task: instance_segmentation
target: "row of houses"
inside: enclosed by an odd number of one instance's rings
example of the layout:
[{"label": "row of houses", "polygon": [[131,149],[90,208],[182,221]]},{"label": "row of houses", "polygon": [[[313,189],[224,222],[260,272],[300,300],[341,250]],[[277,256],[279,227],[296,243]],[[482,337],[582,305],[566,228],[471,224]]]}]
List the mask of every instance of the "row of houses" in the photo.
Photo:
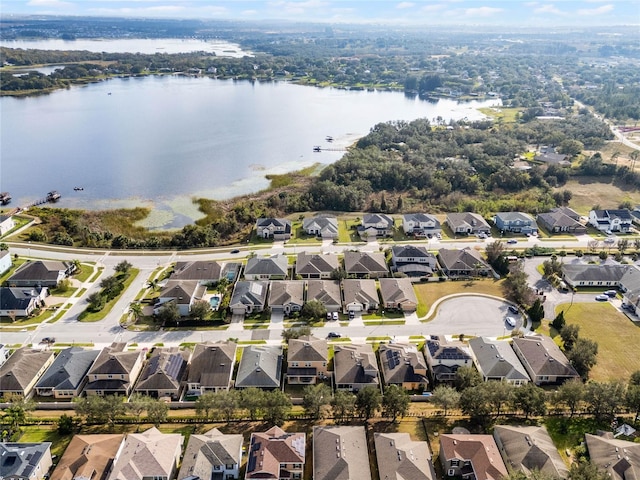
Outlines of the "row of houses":
[{"label": "row of houses", "polygon": [[[544,213],[538,214],[536,218],[524,212],[498,212],[491,219],[497,229],[504,233],[525,234],[535,234],[538,230],[538,223],[550,233],[563,233],[586,234],[586,227],[578,213],[567,207],[558,207]],[[632,212],[628,209],[597,209],[589,212],[588,224],[601,231],[628,233],[631,229],[634,219],[640,215],[640,210],[636,209]],[[454,235],[465,235],[490,234],[491,226],[481,215],[471,212],[447,213],[445,223]],[[441,235],[442,227],[436,216],[424,213],[403,214],[401,221],[404,234],[420,238],[429,238]],[[392,236],[395,229],[395,218],[381,213],[363,214],[361,222],[357,227],[357,231],[361,238],[380,238]],[[320,215],[303,220],[303,229],[308,235],[332,239],[338,239],[338,221],[336,217]],[[257,235],[262,238],[273,238],[279,240],[291,239],[291,222],[283,218],[261,218],[256,221]]]},{"label": "row of houses", "polygon": [[[243,449],[244,439],[243,434],[225,434],[215,428],[204,433],[190,435],[183,454],[184,437],[180,434],[164,434],[154,427],[142,433],[78,435],[74,437],[49,478],[53,480],[66,480],[74,478],[101,478],[107,480],[142,480],[152,478],[158,480],[235,480],[241,477],[241,466],[246,455],[245,479],[303,479],[306,463],[307,439],[304,432],[288,433],[276,426],[266,431],[252,433],[246,453]],[[535,471],[556,478],[567,478],[569,471],[546,429],[541,426],[496,425],[492,435],[472,434],[440,434],[438,459],[446,476],[474,480],[499,480],[514,471],[529,475]],[[312,479],[317,480],[332,480],[345,478],[372,479],[369,446],[364,426],[315,426],[312,433]],[[417,480],[434,480],[436,476],[431,452],[427,442],[412,440],[408,433],[373,433],[373,439],[379,479],[399,478]],[[585,442],[591,462],[613,480],[635,478],[635,467],[640,461],[640,444],[620,439],[608,432],[601,432],[597,435],[585,434]],[[50,442],[36,443],[0,443],[0,464],[4,477],[37,480],[46,478],[53,464]]]},{"label": "row of houses", "polygon": [[289,340],[286,366],[282,346],[252,345],[243,348],[236,374],[233,379],[238,346],[233,342],[209,342],[196,345],[192,352],[175,348],[156,348],[147,358],[144,350],[127,350],[124,343],[115,343],[101,350],[89,350],[78,347],[63,349],[56,357],[52,351],[24,347],[17,350],[0,367],[0,395],[42,396],[69,400],[82,395],[129,395],[134,392],[178,402],[183,396],[194,397],[206,393],[238,388],[279,389],[283,384],[283,374],[288,384],[311,384],[331,378],[336,389],[358,391],[367,386],[396,385],[409,390],[425,390],[429,387],[428,370],[437,382],[451,382],[460,367],[474,364],[485,381],[496,380],[521,385],[531,381],[538,385],[557,384],[579,376],[560,349],[549,337],[537,335],[513,339],[512,343],[479,337],[472,339],[466,344],[437,337],[427,339],[423,354],[413,343],[395,342],[380,345],[377,356],[370,344],[333,344],[333,370],[329,370],[329,346],[327,340],[309,336]]}]

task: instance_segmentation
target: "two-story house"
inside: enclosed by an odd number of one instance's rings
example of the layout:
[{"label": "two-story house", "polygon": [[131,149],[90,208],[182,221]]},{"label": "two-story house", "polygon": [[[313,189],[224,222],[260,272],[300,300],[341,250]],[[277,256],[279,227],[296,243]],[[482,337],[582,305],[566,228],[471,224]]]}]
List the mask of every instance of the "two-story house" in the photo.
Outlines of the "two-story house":
[{"label": "two-story house", "polygon": [[629,209],[614,209],[610,210],[591,210],[589,213],[589,224],[595,228],[604,232],[612,232],[629,233],[631,230],[633,221],[633,217]]},{"label": "two-story house", "polygon": [[103,349],[98,356],[87,374],[88,382],[83,390],[87,396],[94,395],[104,396],[105,395],[115,395],[128,396],[143,367],[144,357],[144,351],[125,351],[126,343],[113,343],[112,345]]},{"label": "two-story house", "polygon": [[196,345],[191,358],[186,383],[187,383],[187,396],[198,396],[210,392],[227,391],[230,387],[236,356],[237,344],[230,341],[223,342],[212,342],[200,343]]},{"label": "two-story house", "polygon": [[421,213],[415,213],[403,215],[403,229],[405,234],[420,238],[430,238],[437,234],[441,234],[442,231],[440,221],[433,215]]},{"label": "two-story house", "polygon": [[313,480],[322,480],[351,479],[364,480],[371,480],[371,470],[369,460],[369,447],[364,426],[313,426]]},{"label": "two-story house", "polygon": [[290,220],[281,218],[259,218],[256,222],[257,237],[266,239],[271,238],[275,240],[287,240],[291,238],[292,228]]},{"label": "two-story house", "polygon": [[307,235],[317,236],[323,239],[334,239],[338,238],[338,219],[334,216],[326,216],[321,215],[310,218],[303,219],[303,228]]},{"label": "two-story house", "polygon": [[51,452],[52,442],[28,443],[0,442],[0,478],[8,480],[41,480],[46,478],[53,462]]},{"label": "two-story house", "polygon": [[154,307],[154,313],[158,313],[168,302],[173,302],[177,305],[180,315],[184,317],[188,316],[194,303],[203,299],[206,292],[206,286],[201,284],[198,280],[168,280],[159,295],[158,301]]},{"label": "two-story house", "polygon": [[447,477],[455,477],[467,480],[499,480],[507,477],[508,472],[492,435],[466,435],[444,434],[440,436],[440,452],[439,456],[443,470]]},{"label": "two-story house", "polygon": [[394,343],[380,345],[379,351],[380,363],[382,367],[383,378],[386,385],[396,385],[407,390],[426,390],[429,383],[427,377],[427,365],[423,355],[414,344],[401,342],[394,342]]},{"label": "two-story house", "polygon": [[187,371],[189,353],[176,347],[156,348],[143,369],[138,382],[134,390],[136,392],[154,398],[176,401],[180,399],[185,383],[185,378]]},{"label": "two-story house", "polygon": [[245,477],[247,480],[256,479],[287,480],[301,480],[304,474],[306,439],[305,433],[287,433],[275,426],[265,432],[252,433],[249,447],[246,473]]},{"label": "two-story house", "polygon": [[346,344],[344,345],[334,345],[334,373],[336,389],[347,390],[356,392],[367,386],[374,386],[378,387],[380,383],[378,366],[375,354],[370,344]]},{"label": "two-story house", "polygon": [[393,271],[404,274],[410,277],[425,277],[432,276],[437,268],[437,261],[435,256],[427,250],[425,246],[419,245],[394,245],[391,250],[393,254],[391,258]]},{"label": "two-story house", "polygon": [[434,378],[438,383],[445,382],[454,382],[457,370],[461,367],[467,367],[473,365],[473,360],[468,348],[463,342],[448,340],[443,336],[432,336],[426,340],[424,349],[425,353],[425,358]]},{"label": "two-story house", "polygon": [[42,396],[49,396],[61,400],[71,400],[80,395],[87,381],[86,375],[99,354],[99,350],[88,350],[78,347],[71,347],[63,350],[59,353],[52,364],[38,382],[35,387],[37,395]]},{"label": "two-story house", "polygon": [[537,224],[532,216],[521,212],[497,212],[494,218],[496,227],[503,232],[526,234],[530,234],[537,233]]},{"label": "two-story house", "polygon": [[393,235],[394,225],[394,221],[390,216],[383,214],[364,214],[362,220],[361,225],[357,228],[358,233],[361,238],[378,238],[387,237]]},{"label": "two-story house", "polygon": [[287,365],[286,379],[288,384],[315,384],[318,379],[324,379],[328,378],[328,345],[326,340],[310,336],[303,336],[297,339],[291,339],[288,344]]},{"label": "two-story house", "polygon": [[240,476],[240,468],[242,457],[243,434],[224,434],[215,427],[203,434],[192,434],[189,439],[177,479],[182,480],[189,479],[216,480],[238,480]]}]

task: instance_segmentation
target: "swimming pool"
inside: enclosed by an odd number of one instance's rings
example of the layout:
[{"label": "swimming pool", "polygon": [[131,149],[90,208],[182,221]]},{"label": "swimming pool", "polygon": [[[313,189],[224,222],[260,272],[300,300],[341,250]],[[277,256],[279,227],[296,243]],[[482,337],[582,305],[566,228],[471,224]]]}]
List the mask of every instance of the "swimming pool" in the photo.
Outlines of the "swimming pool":
[{"label": "swimming pool", "polygon": [[217,310],[221,299],[219,295],[213,295],[209,300],[211,306],[213,310]]}]

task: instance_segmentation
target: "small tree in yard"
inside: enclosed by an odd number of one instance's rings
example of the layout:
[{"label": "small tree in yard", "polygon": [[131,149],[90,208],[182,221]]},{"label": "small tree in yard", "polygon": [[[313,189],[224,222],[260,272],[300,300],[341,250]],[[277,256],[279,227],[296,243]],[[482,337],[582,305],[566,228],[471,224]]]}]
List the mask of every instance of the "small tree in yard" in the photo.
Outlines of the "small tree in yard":
[{"label": "small tree in yard", "polygon": [[265,394],[265,412],[264,419],[267,423],[279,426],[282,426],[288,417],[291,410],[292,404],[289,396],[280,390],[277,389]]},{"label": "small tree in yard", "polygon": [[181,317],[179,309],[175,301],[169,301],[162,306],[158,311],[157,318],[163,323],[175,321],[179,321]]},{"label": "small tree in yard", "polygon": [[560,335],[564,343],[564,349],[565,353],[572,351],[573,347],[579,336],[579,325],[573,324],[568,324],[561,330]]},{"label": "small tree in yard", "polygon": [[132,267],[132,264],[126,260],[123,260],[115,266],[114,270],[118,273],[124,275],[125,275],[129,272]]},{"label": "small tree in yard", "polygon": [[445,417],[446,417],[449,410],[457,407],[460,400],[460,393],[452,387],[447,385],[440,385],[433,390],[432,396],[430,399],[431,403],[442,409]]},{"label": "small tree in yard", "polygon": [[229,423],[239,407],[240,401],[240,392],[237,390],[223,390],[215,393],[214,404],[217,411],[221,412],[226,422]]},{"label": "small tree in yard", "polygon": [[303,390],[303,405],[306,413],[314,419],[319,419],[324,417],[326,407],[330,405],[332,397],[331,388],[322,383],[317,383],[319,384],[305,386]]},{"label": "small tree in yard", "polygon": [[312,300],[304,304],[301,312],[302,316],[310,320],[320,320],[326,317],[327,311],[326,307],[319,301],[315,300]]},{"label": "small tree in yard", "polygon": [[74,433],[79,429],[80,423],[79,419],[77,417],[64,414],[58,418],[57,423],[57,430],[59,434],[64,435],[68,435]]},{"label": "small tree in yard", "polygon": [[505,296],[508,299],[519,305],[529,305],[534,297],[534,293],[528,283],[528,276],[520,263],[517,263],[512,266],[509,274],[504,281],[502,285],[502,289]]},{"label": "small tree in yard", "polygon": [[282,336],[286,343],[291,339],[297,339],[303,336],[307,336],[311,335],[311,328],[308,326],[303,326],[299,327],[292,327],[288,329],[282,331]]},{"label": "small tree in yard", "polygon": [[537,298],[534,303],[527,311],[533,323],[537,323],[541,322],[544,317],[544,308],[539,298]]},{"label": "small tree in yard", "polygon": [[410,397],[404,388],[397,385],[390,385],[385,390],[382,401],[383,415],[387,417],[391,417],[394,424],[398,416],[403,417],[405,416],[408,410],[410,402]]},{"label": "small tree in yard", "polygon": [[553,321],[551,325],[551,326],[559,332],[561,332],[563,329],[566,323],[566,321],[564,317],[564,312],[562,309],[556,316]]},{"label": "small tree in yard", "polygon": [[378,388],[374,386],[367,386],[359,391],[356,397],[356,408],[361,418],[367,420],[373,417],[378,409],[380,408],[382,396]]},{"label": "small tree in yard", "polygon": [[521,410],[525,415],[525,419],[528,419],[530,415],[544,415],[546,412],[546,396],[544,390],[532,383],[528,383],[514,390],[512,402],[514,410]]},{"label": "small tree in yard", "polygon": [[353,393],[343,390],[337,390],[331,402],[332,409],[334,418],[337,423],[341,423],[351,419],[355,415],[356,403],[356,397]]},{"label": "small tree in yard", "polygon": [[147,409],[147,418],[149,422],[153,423],[156,428],[162,423],[166,421],[168,414],[169,408],[168,404],[164,402],[159,399],[154,399],[149,402]]},{"label": "small tree in yard", "polygon": [[592,368],[597,362],[598,344],[595,342],[589,339],[578,338],[570,351],[566,354],[568,359],[581,377],[584,380],[588,379],[589,373]]},{"label": "small tree in yard", "polygon": [[211,306],[209,302],[205,300],[199,300],[194,302],[192,306],[189,315],[190,317],[196,320],[204,320],[210,316],[212,312]]},{"label": "small tree in yard", "polygon": [[563,383],[558,389],[555,395],[555,403],[564,404],[570,411],[570,416],[571,418],[580,407],[584,397],[584,385],[580,379],[572,379]]},{"label": "small tree in yard", "polygon": [[461,392],[468,388],[470,388],[479,385],[483,380],[481,376],[477,370],[472,366],[466,366],[458,368],[456,372],[454,383],[457,390]]},{"label": "small tree in yard", "polygon": [[211,413],[216,405],[216,399],[214,393],[204,393],[198,397],[195,403],[196,414],[201,417],[202,417],[205,422],[209,420]]}]

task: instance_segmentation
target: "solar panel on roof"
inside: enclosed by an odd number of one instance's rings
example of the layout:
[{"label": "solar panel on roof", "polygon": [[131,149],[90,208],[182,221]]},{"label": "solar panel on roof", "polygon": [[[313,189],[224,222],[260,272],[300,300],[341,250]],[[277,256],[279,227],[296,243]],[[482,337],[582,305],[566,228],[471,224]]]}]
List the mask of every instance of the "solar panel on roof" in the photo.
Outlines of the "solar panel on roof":
[{"label": "solar panel on roof", "polygon": [[166,367],[166,372],[168,376],[175,379],[178,375],[182,365],[183,361],[182,357],[178,354],[176,354],[171,356],[168,363]]}]

